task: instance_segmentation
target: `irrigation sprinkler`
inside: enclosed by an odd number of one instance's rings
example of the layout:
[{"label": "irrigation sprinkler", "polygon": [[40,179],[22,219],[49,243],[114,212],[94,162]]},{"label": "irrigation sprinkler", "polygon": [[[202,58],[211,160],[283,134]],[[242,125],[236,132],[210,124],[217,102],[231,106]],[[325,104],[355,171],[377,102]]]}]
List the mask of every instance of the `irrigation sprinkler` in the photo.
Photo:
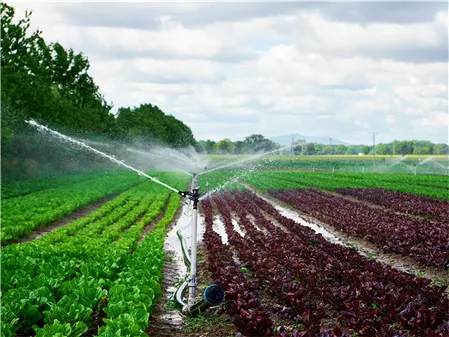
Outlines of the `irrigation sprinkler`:
[{"label": "irrigation sprinkler", "polygon": [[196,260],[197,246],[196,242],[197,238],[197,227],[198,209],[198,205],[200,194],[198,188],[193,188],[192,191],[178,192],[181,196],[186,197],[193,201],[192,220],[191,246],[191,260],[190,273],[189,290],[188,305],[191,306],[194,304],[195,298],[195,291],[197,286],[196,271]]},{"label": "irrigation sprinkler", "polygon": [[[196,263],[197,255],[197,233],[198,211],[198,203],[200,200],[201,195],[198,188],[193,187],[197,176],[194,172],[192,180],[192,191],[177,191],[181,196],[186,197],[193,201],[192,214],[191,245],[190,268],[190,278],[188,282],[186,282],[178,289],[176,297],[177,301],[182,305],[183,305],[182,312],[187,315],[195,315],[199,313],[203,310],[209,307],[218,305],[224,301],[224,290],[219,285],[213,284],[207,287],[201,300],[195,303],[195,298],[197,283],[197,275],[196,277],[197,269]],[[187,305],[182,300],[182,296],[188,284],[189,290]]]},{"label": "irrigation sprinkler", "polygon": [[[224,301],[224,291],[220,286],[213,284],[208,287],[204,293],[203,298],[195,304],[195,292],[197,284],[196,273],[196,250],[198,207],[198,203],[200,199],[200,195],[199,188],[194,186],[197,174],[192,173],[192,187],[191,191],[181,191],[135,168],[121,160],[116,159],[113,155],[109,155],[90,146],[85,143],[65,135],[40,124],[30,119],[27,123],[41,130],[63,139],[68,142],[84,148],[119,165],[135,172],[140,175],[145,177],[156,183],[193,201],[192,224],[191,253],[191,259],[190,280],[188,281],[189,291],[188,303],[184,304],[181,297],[180,303],[183,305],[183,311],[187,314],[196,314],[208,307],[220,304]],[[183,291],[188,284],[182,286]],[[183,242],[181,241],[181,247]]]}]

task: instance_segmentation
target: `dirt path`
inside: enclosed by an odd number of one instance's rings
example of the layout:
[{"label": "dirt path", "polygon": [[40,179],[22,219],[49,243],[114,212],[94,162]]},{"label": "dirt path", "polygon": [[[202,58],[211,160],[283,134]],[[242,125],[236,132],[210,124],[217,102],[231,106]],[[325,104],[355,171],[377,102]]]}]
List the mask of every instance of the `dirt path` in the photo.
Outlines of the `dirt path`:
[{"label": "dirt path", "polygon": [[[156,337],[182,337],[186,336],[193,337],[221,337],[236,336],[236,331],[227,314],[222,306],[208,309],[202,315],[195,317],[187,317],[181,313],[181,309],[176,307],[174,302],[171,297],[183,280],[179,275],[179,271],[173,257],[173,252],[169,251],[166,256],[164,271],[164,279],[162,284],[163,290],[163,294],[156,306],[154,313],[150,319],[149,328],[145,331],[149,336]],[[197,249],[198,262],[197,260],[198,278],[197,298],[200,298],[206,287],[213,282],[207,267],[207,250],[204,244],[199,241]]]},{"label": "dirt path", "polygon": [[117,197],[121,192],[119,192],[104,198],[100,200],[90,204],[80,209],[61,219],[47,225],[39,228],[25,236],[17,240],[11,241],[3,245],[15,244],[18,243],[29,242],[39,238],[52,232],[58,228],[67,225],[67,224],[76,220],[87,216],[98,208],[99,208],[109,201]]},{"label": "dirt path", "polygon": [[316,219],[269,195],[269,194],[259,190],[247,184],[242,184],[247,188],[258,196],[267,201],[275,207],[284,208],[295,212],[305,221],[323,228],[337,238],[341,244],[352,247],[365,256],[387,264],[396,269],[414,275],[431,279],[434,285],[445,285],[449,283],[449,271],[442,270],[435,268],[422,266],[416,261],[404,256],[398,254],[386,253],[381,249],[375,245],[363,239],[350,235]]}]

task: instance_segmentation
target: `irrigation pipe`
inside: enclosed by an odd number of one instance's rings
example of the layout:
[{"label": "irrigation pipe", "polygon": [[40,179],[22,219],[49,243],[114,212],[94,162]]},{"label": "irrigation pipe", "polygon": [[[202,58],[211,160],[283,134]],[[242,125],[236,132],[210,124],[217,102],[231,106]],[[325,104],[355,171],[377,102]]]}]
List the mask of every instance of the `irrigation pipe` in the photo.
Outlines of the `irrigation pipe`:
[{"label": "irrigation pipe", "polygon": [[[181,233],[187,226],[177,231],[177,235],[180,241],[184,261],[185,265],[190,267],[189,273],[184,282],[175,292],[174,297],[177,303],[182,306],[182,312],[187,315],[194,315],[199,314],[207,308],[221,304],[224,300],[224,292],[223,288],[215,284],[209,285],[204,292],[203,297],[201,300],[195,302],[195,294],[197,285],[196,270],[197,229],[198,213],[199,189],[195,188],[194,186],[196,175],[194,175],[191,184],[191,192],[177,192],[193,201],[192,218],[191,224],[192,228],[191,237],[191,257],[189,257],[186,240]],[[183,296],[187,289],[188,287],[188,302],[184,303]]]}]

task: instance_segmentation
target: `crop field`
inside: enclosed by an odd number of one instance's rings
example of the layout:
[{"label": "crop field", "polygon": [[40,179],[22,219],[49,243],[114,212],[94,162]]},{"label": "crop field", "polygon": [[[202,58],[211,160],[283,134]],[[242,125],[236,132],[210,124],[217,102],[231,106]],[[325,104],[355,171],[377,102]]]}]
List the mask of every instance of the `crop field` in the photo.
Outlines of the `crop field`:
[{"label": "crop field", "polygon": [[[434,174],[447,175],[449,171],[449,160],[448,156],[442,155],[428,155],[424,156],[412,155],[401,156],[397,155],[378,155],[374,156],[370,155],[361,156],[353,155],[309,155],[305,156],[279,155],[264,155],[260,160],[256,161],[254,165],[267,169],[284,170],[299,169],[313,171],[367,172],[414,174],[416,169],[416,174]],[[206,158],[214,163],[225,163],[239,160],[243,161],[247,160],[250,164],[252,156],[244,155],[207,155]]]},{"label": "crop field", "polygon": [[[142,335],[142,331],[148,326],[149,313],[161,294],[162,269],[164,256],[162,250],[166,227],[171,223],[180,205],[180,196],[172,193],[158,185],[131,174],[97,178],[87,183],[98,193],[90,197],[90,201],[126,188],[125,191],[87,216],[74,221],[34,241],[8,245],[2,248],[2,309],[1,336],[29,335],[44,336],[79,336],[87,334],[133,336]],[[80,187],[89,190],[85,185],[68,185],[57,187],[54,191],[43,189],[38,192],[40,197],[33,197],[33,192],[23,197],[9,198],[5,200],[8,204],[25,205],[30,214],[44,207],[45,195],[48,199],[46,212],[51,214],[35,226],[40,226],[53,219],[54,202],[63,207],[80,207],[89,200],[78,200],[77,192]],[[172,173],[162,173],[157,175],[161,179],[169,180],[180,189],[186,188],[189,176]],[[15,213],[6,207],[1,214],[11,220]],[[98,316],[104,324],[98,329]],[[150,230],[148,235],[142,236],[145,229]],[[25,232],[14,232],[17,238]],[[9,224],[5,231],[14,225]]]},{"label": "crop field", "polygon": [[[274,323],[271,318],[275,312],[279,321],[295,326],[296,335],[300,335],[298,330],[307,331],[303,336],[319,335],[320,331],[328,336],[342,336],[344,330],[367,336],[402,336],[399,330],[413,331],[420,336],[443,336],[445,332],[443,325],[449,318],[449,299],[443,293],[447,287],[430,287],[430,280],[399,272],[386,265],[362,256],[352,249],[326,241],[321,235],[316,235],[312,230],[284,217],[270,204],[248,191],[222,193],[203,203],[206,227],[205,241],[210,252],[210,272],[226,290],[231,301],[227,309],[237,327],[246,335],[263,335],[272,330]],[[213,229],[213,214],[220,214],[226,230],[229,244],[224,245],[221,238]],[[238,219],[239,231],[234,230],[233,218]],[[260,292],[264,293],[264,302],[259,297]],[[271,299],[272,307],[267,305],[267,298]]]},{"label": "crop field", "polygon": [[[226,335],[234,335],[237,331],[246,336],[424,336],[443,337],[449,335],[449,197],[448,176],[436,174],[391,174],[352,172],[314,172],[309,170],[237,169],[231,167],[198,176],[197,181],[205,197],[200,202],[200,224],[205,234],[197,240],[204,241],[207,258],[203,265],[202,282],[220,284],[225,291],[225,301],[221,309],[231,324]],[[69,177],[2,184],[2,277],[1,336],[163,336],[155,332],[147,332],[157,314],[156,307],[168,290],[162,286],[164,266],[167,261],[164,243],[167,233],[180,214],[181,196],[134,173],[73,175]],[[193,177],[183,173],[154,171],[148,173],[178,190],[186,190]],[[341,239],[337,242],[314,230],[307,222],[312,220]],[[383,258],[392,253],[396,262],[413,266],[407,271]],[[191,329],[178,332],[175,336],[197,336]],[[368,245],[376,254],[365,253],[362,245]],[[207,331],[209,336],[221,336],[212,329]],[[285,209],[297,217],[288,216]]]}]

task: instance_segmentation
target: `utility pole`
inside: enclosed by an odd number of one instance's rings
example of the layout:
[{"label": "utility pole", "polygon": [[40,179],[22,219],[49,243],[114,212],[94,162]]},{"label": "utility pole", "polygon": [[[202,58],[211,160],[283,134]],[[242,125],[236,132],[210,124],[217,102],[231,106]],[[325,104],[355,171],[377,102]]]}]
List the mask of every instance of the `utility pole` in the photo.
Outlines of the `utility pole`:
[{"label": "utility pole", "polygon": [[420,163],[420,154],[421,150],[420,152],[421,148],[421,142],[419,141],[417,145],[418,151],[418,163]]},{"label": "utility pole", "polygon": [[331,160],[332,152],[332,138],[330,138],[330,149],[329,156],[329,160]]},{"label": "utility pole", "polygon": [[375,158],[375,152],[376,148],[375,141],[375,137],[376,133],[374,131],[373,134],[373,171],[374,173],[376,169]]},{"label": "utility pole", "polygon": [[292,137],[291,150],[292,156],[294,156],[293,148],[294,142],[294,140],[295,136]]}]

